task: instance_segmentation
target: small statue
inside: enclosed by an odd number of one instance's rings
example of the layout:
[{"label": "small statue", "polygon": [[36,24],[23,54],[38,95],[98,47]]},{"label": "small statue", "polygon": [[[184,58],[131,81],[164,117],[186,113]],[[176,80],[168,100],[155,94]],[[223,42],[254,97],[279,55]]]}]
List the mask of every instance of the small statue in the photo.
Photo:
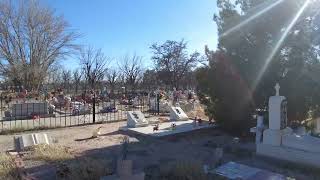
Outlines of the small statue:
[{"label": "small statue", "polygon": [[101,132],[100,131],[102,127],[101,125],[100,127],[99,127],[93,131],[92,138],[98,138],[96,137],[100,136]]}]

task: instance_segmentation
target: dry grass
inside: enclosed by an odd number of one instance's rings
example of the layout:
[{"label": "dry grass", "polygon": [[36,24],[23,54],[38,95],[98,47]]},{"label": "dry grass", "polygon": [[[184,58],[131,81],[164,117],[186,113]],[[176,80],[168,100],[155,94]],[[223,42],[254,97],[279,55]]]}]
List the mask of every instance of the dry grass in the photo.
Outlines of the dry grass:
[{"label": "dry grass", "polygon": [[16,133],[26,131],[26,129],[22,127],[14,127],[10,129],[4,129],[0,131],[0,135],[7,135]]},{"label": "dry grass", "polygon": [[62,146],[56,145],[47,145],[43,144],[45,145],[39,145],[32,147],[29,149],[31,153],[28,157],[28,159],[33,160],[51,162],[58,162],[68,160],[74,158],[74,156],[69,152],[68,148]]},{"label": "dry grass", "polygon": [[203,120],[208,120],[208,117],[205,112],[204,106],[199,103],[196,103],[195,105],[195,109],[191,111],[185,113],[187,114],[189,118],[193,118],[197,116],[197,117],[202,119]]},{"label": "dry grass", "polygon": [[28,128],[28,129],[25,127],[13,127],[10,129],[4,129],[0,131],[0,135],[8,135],[22,132],[33,131],[37,131],[44,130],[53,129],[62,128],[62,126],[49,127],[47,126],[39,126],[41,127],[36,127]]},{"label": "dry grass", "polygon": [[26,159],[37,161],[43,161],[54,164],[57,168],[56,175],[57,179],[70,180],[76,179],[79,180],[89,180],[100,179],[100,177],[110,174],[112,169],[111,161],[102,158],[98,159],[86,157],[78,158],[73,155],[66,147],[55,145],[39,145],[33,147],[29,149],[29,154]]},{"label": "dry grass", "polygon": [[208,179],[200,163],[188,161],[178,161],[171,165],[160,166],[160,179],[173,180],[204,180]]},{"label": "dry grass", "polygon": [[103,176],[104,176],[112,174],[112,162],[109,160],[104,159],[86,158],[81,158],[70,161],[71,162],[62,163],[58,165],[57,175],[57,179],[67,180],[71,180],[75,179],[80,180],[98,180]]},{"label": "dry grass", "polygon": [[19,179],[19,178],[15,164],[13,158],[6,154],[2,153],[0,153],[0,180],[15,180]]}]

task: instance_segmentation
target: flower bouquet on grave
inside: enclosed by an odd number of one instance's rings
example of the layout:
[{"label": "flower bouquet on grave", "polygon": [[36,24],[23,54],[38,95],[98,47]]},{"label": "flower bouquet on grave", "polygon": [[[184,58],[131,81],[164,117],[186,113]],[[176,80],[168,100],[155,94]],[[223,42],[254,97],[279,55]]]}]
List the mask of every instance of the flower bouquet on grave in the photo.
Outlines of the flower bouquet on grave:
[{"label": "flower bouquet on grave", "polygon": [[176,129],[176,125],[177,124],[173,123],[171,125],[171,130],[175,130]]}]

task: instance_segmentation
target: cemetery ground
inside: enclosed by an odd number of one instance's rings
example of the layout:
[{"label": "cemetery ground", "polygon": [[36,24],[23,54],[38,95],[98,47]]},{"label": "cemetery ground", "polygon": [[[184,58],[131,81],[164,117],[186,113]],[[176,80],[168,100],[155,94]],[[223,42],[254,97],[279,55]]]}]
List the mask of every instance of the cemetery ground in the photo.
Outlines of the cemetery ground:
[{"label": "cemetery ground", "polygon": [[[129,136],[130,140],[128,151],[127,159],[133,160],[133,172],[146,172],[146,179],[168,179],[185,175],[195,179],[217,179],[214,177],[208,177],[201,173],[200,169],[204,164],[211,165],[215,164],[216,160],[213,153],[216,147],[223,147],[224,151],[222,162],[234,161],[254,167],[264,169],[298,179],[320,179],[320,172],[312,168],[300,166],[294,164],[256,156],[255,151],[255,146],[253,137],[240,138],[239,143],[234,143],[234,137],[225,133],[217,128],[213,128],[196,131],[159,138],[149,137],[119,131],[119,128],[127,124],[124,122],[113,122],[115,123],[100,124],[38,131],[47,133],[54,144],[32,148],[22,156],[26,172],[32,176],[41,179],[98,179],[102,176],[114,173],[115,160],[121,155],[121,144],[124,136]],[[0,173],[13,176],[12,179],[16,179],[16,169],[13,161],[3,153],[13,148],[13,136],[23,133],[8,135],[0,135]],[[95,138],[90,138],[94,130],[101,126],[101,136]],[[169,169],[176,166],[176,170],[173,174]],[[7,177],[4,179],[11,179]]]}]

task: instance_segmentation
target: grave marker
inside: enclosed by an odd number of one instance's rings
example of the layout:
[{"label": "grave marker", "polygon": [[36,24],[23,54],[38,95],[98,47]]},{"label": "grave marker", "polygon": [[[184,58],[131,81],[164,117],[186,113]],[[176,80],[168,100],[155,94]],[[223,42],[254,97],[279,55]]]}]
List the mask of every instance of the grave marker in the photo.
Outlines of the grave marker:
[{"label": "grave marker", "polygon": [[185,113],[180,107],[170,107],[170,120],[173,121],[180,121],[189,120],[189,118]]},{"label": "grave marker", "polygon": [[127,127],[131,128],[138,127],[147,126],[149,124],[147,120],[145,118],[142,112],[140,111],[128,111],[127,114]]}]

